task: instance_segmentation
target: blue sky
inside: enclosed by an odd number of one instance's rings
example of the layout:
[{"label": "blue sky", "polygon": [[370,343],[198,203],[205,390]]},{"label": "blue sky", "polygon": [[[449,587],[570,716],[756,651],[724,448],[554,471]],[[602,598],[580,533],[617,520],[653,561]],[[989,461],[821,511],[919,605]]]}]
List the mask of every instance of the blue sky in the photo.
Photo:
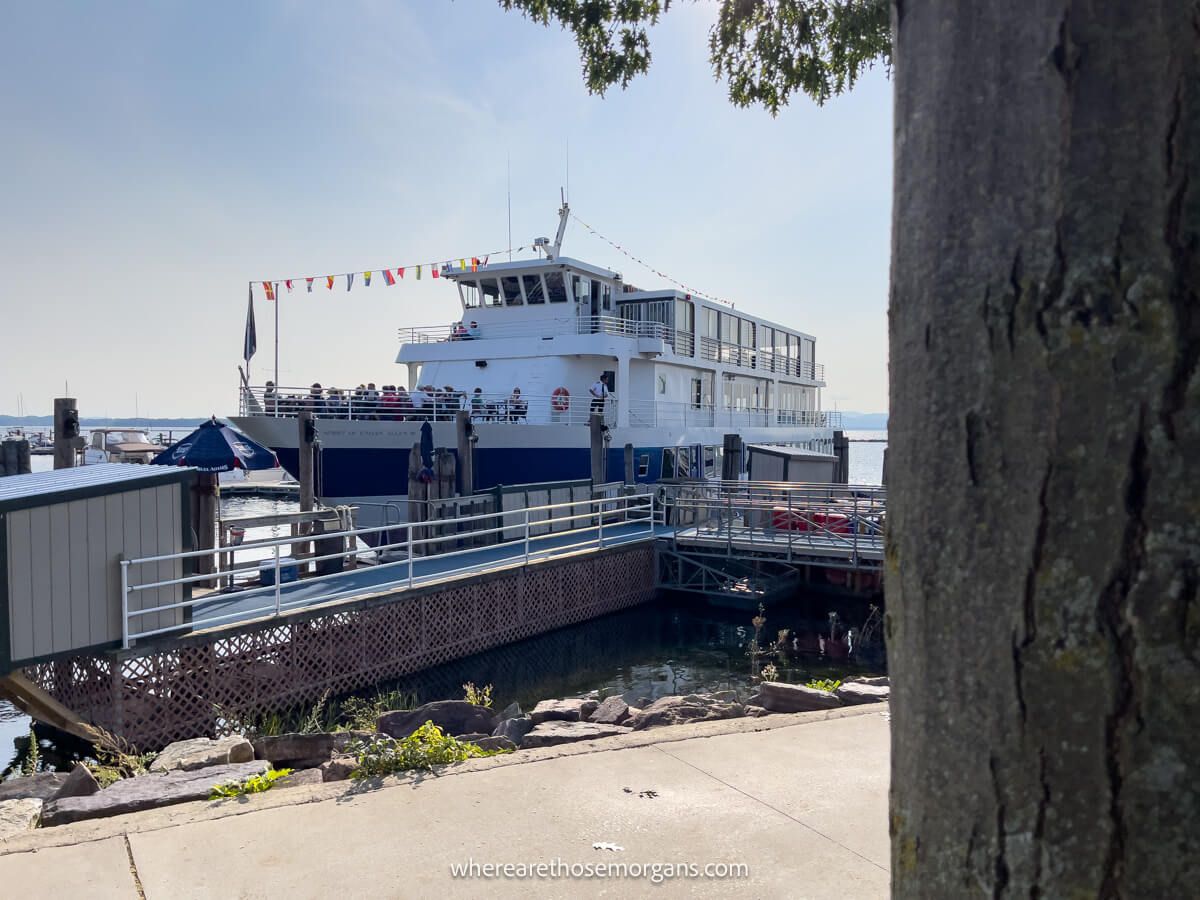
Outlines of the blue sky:
[{"label": "blue sky", "polygon": [[[84,415],[157,415],[233,413],[248,281],[449,259],[506,246],[506,162],[511,156],[513,243],[552,233],[569,148],[571,207],[581,218],[665,272],[751,312],[815,333],[828,380],[824,406],[879,412],[887,403],[886,311],[891,187],[891,88],[883,72],[871,72],[853,93],[819,108],[800,96],[774,120],[761,109],[735,109],[708,66],[706,36],[716,11],[710,3],[680,6],[654,30],[651,73],[602,99],[586,93],[571,35],[502,11],[490,1],[73,4],[50,1],[7,10],[10,40],[0,61],[0,204],[0,412],[15,412],[19,393],[28,412],[45,415],[67,382]],[[419,283],[285,295],[281,302],[281,381],[347,384],[396,381],[397,328],[457,319],[456,293],[428,277]],[[572,224],[563,252],[618,270],[639,287],[659,286],[659,280]],[[259,342],[254,381],[271,367],[272,309],[256,294]]]}]

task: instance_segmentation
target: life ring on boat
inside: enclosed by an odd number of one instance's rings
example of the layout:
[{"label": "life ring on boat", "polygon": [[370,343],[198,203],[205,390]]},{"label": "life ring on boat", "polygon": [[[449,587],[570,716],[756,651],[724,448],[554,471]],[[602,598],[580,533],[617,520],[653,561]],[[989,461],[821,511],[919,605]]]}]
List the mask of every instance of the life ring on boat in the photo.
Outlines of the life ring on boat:
[{"label": "life ring on boat", "polygon": [[560,386],[552,392],[552,407],[555,412],[564,412],[569,408],[570,396],[569,391],[564,387]]}]

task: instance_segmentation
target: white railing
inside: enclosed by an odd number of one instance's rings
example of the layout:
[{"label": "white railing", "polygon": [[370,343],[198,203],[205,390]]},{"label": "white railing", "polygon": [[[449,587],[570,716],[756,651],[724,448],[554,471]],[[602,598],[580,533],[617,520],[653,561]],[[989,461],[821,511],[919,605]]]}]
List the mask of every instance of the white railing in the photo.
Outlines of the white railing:
[{"label": "white railing", "polygon": [[729,481],[663,485],[662,513],[674,543],[724,547],[727,552],[768,549],[776,554],[837,557],[853,567],[877,567],[882,559],[886,510],[886,490],[875,486],[854,486],[835,484],[801,484]]},{"label": "white railing", "polygon": [[240,408],[242,416],[293,417],[304,411],[312,412],[315,418],[366,421],[453,421],[460,410],[469,412],[473,422],[506,422],[526,424],[587,425],[593,412],[603,412],[606,424],[615,425],[617,420],[617,399],[611,396],[598,406],[588,394],[565,392],[543,395],[447,390],[416,392],[323,389],[317,394],[313,388],[252,386],[241,391]]},{"label": "white railing", "polygon": [[450,325],[422,326],[399,329],[399,337],[402,343],[435,343],[512,338],[548,338],[571,335],[604,334],[635,338],[648,338],[661,340],[682,355],[691,356],[693,349],[692,334],[678,333],[672,328],[657,322],[639,321],[610,316],[578,316],[489,323],[471,328],[469,322]]},{"label": "white railing", "polygon": [[[394,592],[516,564],[526,565],[579,552],[654,539],[659,516],[653,494],[637,494],[574,501],[420,522],[401,528],[389,525],[250,542],[208,550],[190,551],[120,561],[122,600],[122,646],[127,649],[132,641],[197,628],[191,620],[141,629],[137,623],[149,616],[194,610],[207,605],[232,602],[240,607],[232,612],[204,617],[197,625],[208,628],[229,622],[279,616],[294,609],[332,601],[348,601],[383,592]],[[145,592],[176,588],[180,597],[193,586],[224,584],[227,589],[146,607],[136,606],[132,600]],[[293,559],[281,556],[280,549],[302,542],[349,541],[351,549]],[[200,574],[155,580],[161,564],[212,557],[214,570]],[[300,571],[319,562],[342,560],[337,570],[281,585],[282,572],[294,566]],[[396,578],[353,583],[355,569],[369,562],[368,572],[396,571]],[[325,582],[331,587],[324,596],[288,597],[302,588]],[[480,547],[459,548],[457,544],[493,538],[479,561]],[[384,542],[368,550],[358,546],[358,538],[373,537]],[[465,565],[440,568],[436,561],[461,559]],[[522,538],[504,541],[505,532],[520,527]],[[272,584],[261,585],[263,564],[272,574]],[[509,548],[512,552],[496,559],[495,546]],[[390,542],[391,533],[403,529],[404,539]],[[555,532],[553,525],[566,522],[573,527]],[[247,600],[262,602],[249,608],[241,608]],[[150,581],[139,578],[148,565]],[[435,534],[439,530],[452,528],[454,534]],[[263,550],[270,550],[270,560],[262,561]]]},{"label": "white railing", "polygon": [[762,408],[732,408],[711,405],[661,401],[634,401],[629,401],[630,426],[647,427],[715,427],[728,428],[794,426],[821,428],[841,428],[841,413],[816,410],[778,410]]},{"label": "white railing", "polygon": [[709,337],[700,338],[701,358],[744,368],[796,377],[823,383],[825,379],[824,365],[802,360],[767,349],[747,347],[722,341]]}]

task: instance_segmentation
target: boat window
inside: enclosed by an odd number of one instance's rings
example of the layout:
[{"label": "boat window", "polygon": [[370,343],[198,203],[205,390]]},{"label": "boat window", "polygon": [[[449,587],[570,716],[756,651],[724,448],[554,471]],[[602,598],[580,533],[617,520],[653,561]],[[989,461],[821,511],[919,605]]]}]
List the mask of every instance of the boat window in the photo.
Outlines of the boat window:
[{"label": "boat window", "polygon": [[566,302],[567,298],[564,280],[562,273],[558,271],[554,271],[545,273],[545,283],[549,301],[553,303]]},{"label": "boat window", "polygon": [[691,477],[692,473],[693,453],[693,448],[689,446],[682,446],[677,448],[678,466],[678,473],[679,477],[684,478]]},{"label": "boat window", "polygon": [[674,478],[676,474],[676,456],[674,448],[664,448],[663,452],[662,461],[661,478]]},{"label": "boat window", "polygon": [[715,339],[719,337],[718,326],[718,315],[717,310],[709,308],[703,308],[703,336]]},{"label": "boat window", "polygon": [[529,304],[541,304],[545,302],[543,290],[542,280],[540,275],[524,275],[523,279],[526,297]]},{"label": "boat window", "polygon": [[516,276],[504,276],[500,278],[506,305],[522,305],[522,300],[520,284],[520,279]]},{"label": "boat window", "polygon": [[612,306],[611,295],[611,286],[604,282],[601,287],[602,307],[605,310],[611,310]]},{"label": "boat window", "polygon": [[495,278],[480,279],[480,287],[483,297],[483,304],[486,306],[501,306],[500,291],[498,283]]},{"label": "boat window", "polygon": [[480,300],[475,280],[459,281],[460,294],[465,308],[477,308],[480,304]]},{"label": "boat window", "polygon": [[640,454],[638,460],[637,477],[645,477],[648,475],[650,462],[650,454]]},{"label": "boat window", "polygon": [[572,276],[572,289],[574,298],[577,303],[590,303],[591,296],[590,291],[591,282],[576,275]]},{"label": "boat window", "polygon": [[716,448],[713,446],[706,446],[704,449],[704,477],[711,478],[716,474]]}]

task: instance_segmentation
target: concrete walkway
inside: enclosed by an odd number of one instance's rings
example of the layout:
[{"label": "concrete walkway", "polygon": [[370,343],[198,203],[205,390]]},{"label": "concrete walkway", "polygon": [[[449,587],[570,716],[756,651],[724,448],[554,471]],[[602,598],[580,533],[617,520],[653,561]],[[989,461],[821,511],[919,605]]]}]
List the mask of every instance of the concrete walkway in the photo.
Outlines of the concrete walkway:
[{"label": "concrete walkway", "polygon": [[[7,896],[66,896],[146,898],[519,896],[582,897],[599,896],[853,898],[886,897],[888,889],[887,791],[889,772],[889,734],[886,707],[870,707],[682,726],[460,764],[444,771],[365,787],[340,783],[275,791],[240,802],[201,803],[34,832],[0,844],[0,881]],[[483,864],[611,865],[665,865],[746,865],[745,877],[650,878],[480,877]],[[450,867],[475,862],[476,877],[454,878]]]}]

